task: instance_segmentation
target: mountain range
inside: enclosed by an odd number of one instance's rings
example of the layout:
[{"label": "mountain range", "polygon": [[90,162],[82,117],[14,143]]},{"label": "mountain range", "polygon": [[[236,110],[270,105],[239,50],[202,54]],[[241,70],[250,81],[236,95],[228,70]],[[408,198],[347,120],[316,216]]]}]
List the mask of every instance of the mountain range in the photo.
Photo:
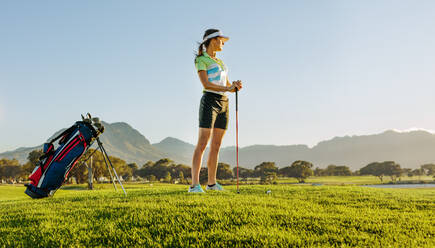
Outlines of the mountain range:
[{"label": "mountain range", "polygon": [[[372,162],[392,160],[398,163],[404,168],[417,168],[422,164],[435,162],[435,134],[425,131],[418,131],[400,132],[389,130],[382,133],[370,135],[336,137],[332,139],[320,142],[312,148],[305,145],[287,145],[283,146],[269,145],[255,145],[239,148],[239,155],[240,167],[252,168],[264,161],[273,161],[280,167],[288,166],[296,160],[303,160],[310,161],[316,167],[323,168],[331,164],[349,166],[352,170],[356,170]],[[190,165],[192,156],[195,146],[176,138],[168,137],[158,143],[152,144],[138,131],[125,122],[110,123],[102,122],[106,130],[100,137],[109,155],[119,157],[128,162],[136,162],[139,166],[149,161],[155,161],[162,158],[170,158],[176,162]],[[13,151],[0,153],[0,158],[17,159],[22,163],[26,162],[28,153],[33,150],[42,148],[42,143],[40,146],[19,148]],[[236,165],[235,156],[235,147],[223,147],[220,152],[219,161],[227,163],[232,166]],[[206,160],[208,154],[207,150],[203,160]],[[64,130],[63,129],[55,133],[52,137]]]}]

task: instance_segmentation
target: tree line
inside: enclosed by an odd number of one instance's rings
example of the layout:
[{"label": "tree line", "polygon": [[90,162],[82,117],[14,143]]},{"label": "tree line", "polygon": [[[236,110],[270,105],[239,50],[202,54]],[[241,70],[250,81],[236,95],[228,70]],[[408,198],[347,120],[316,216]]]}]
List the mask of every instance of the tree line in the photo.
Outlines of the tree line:
[{"label": "tree line", "polygon": [[425,164],[420,166],[420,168],[415,169],[403,168],[402,169],[400,165],[393,161],[386,161],[382,162],[374,162],[369,164],[357,171],[361,175],[370,175],[377,176],[382,183],[385,176],[390,177],[393,182],[394,182],[399,178],[404,175],[411,177],[412,176],[419,176],[426,175],[435,177],[435,164]]},{"label": "tree line", "polygon": [[[260,183],[265,184],[276,183],[277,177],[290,177],[295,178],[301,183],[311,176],[340,176],[363,175],[372,175],[378,177],[382,182],[385,177],[391,177],[392,182],[404,175],[411,176],[435,175],[435,164],[425,164],[416,169],[403,168],[398,164],[393,161],[375,162],[371,163],[356,171],[352,172],[348,166],[342,165],[330,165],[323,169],[318,167],[313,170],[313,164],[307,161],[299,160],[294,162],[289,166],[278,168],[274,162],[263,162],[252,169],[239,167],[238,172],[236,167],[232,168],[229,164],[223,163],[218,163],[217,174],[217,179],[222,180],[230,180],[236,178],[237,172],[242,181],[246,181],[250,178],[260,178]],[[178,164],[168,158],[164,158],[154,162],[149,161],[139,167],[136,163],[127,163],[118,157],[110,156],[110,160],[120,176],[126,181],[139,181],[143,180],[152,181],[160,181],[170,183],[189,183],[188,181],[191,177],[191,167],[183,164]],[[75,181],[80,184],[88,181],[88,164],[92,167],[92,176],[94,181],[99,182],[110,180],[110,176],[103,157],[102,153],[93,149],[89,149],[79,161],[71,172],[69,182]],[[26,163],[22,165],[15,159],[0,159],[0,182],[7,182],[12,183],[26,181],[28,177],[32,172],[39,161],[39,157],[43,154],[42,150],[35,150],[29,153]],[[200,179],[201,184],[207,182],[208,172],[207,168],[201,168]],[[85,165],[83,161],[91,155],[93,154],[91,159]]]}]

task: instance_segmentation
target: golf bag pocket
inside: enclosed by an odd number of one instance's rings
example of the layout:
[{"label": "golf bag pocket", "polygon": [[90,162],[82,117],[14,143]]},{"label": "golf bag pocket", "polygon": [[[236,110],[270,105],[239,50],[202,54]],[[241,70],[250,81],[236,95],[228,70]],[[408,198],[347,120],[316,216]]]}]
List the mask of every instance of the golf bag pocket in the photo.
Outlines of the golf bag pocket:
[{"label": "golf bag pocket", "polygon": [[48,166],[51,162],[53,158],[54,152],[54,148],[53,144],[49,143],[45,143],[43,147],[43,151],[44,153],[39,159],[39,165],[36,166],[32,173],[29,177],[31,184],[36,186],[40,179],[42,175],[44,170],[47,169]]}]

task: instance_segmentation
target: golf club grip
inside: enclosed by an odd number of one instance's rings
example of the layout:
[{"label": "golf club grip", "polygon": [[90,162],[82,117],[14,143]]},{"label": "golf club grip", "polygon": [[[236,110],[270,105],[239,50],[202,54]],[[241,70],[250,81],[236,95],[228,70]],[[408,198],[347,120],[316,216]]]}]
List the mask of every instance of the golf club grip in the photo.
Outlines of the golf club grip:
[{"label": "golf club grip", "polygon": [[238,111],[238,88],[235,89],[236,99],[236,111]]}]

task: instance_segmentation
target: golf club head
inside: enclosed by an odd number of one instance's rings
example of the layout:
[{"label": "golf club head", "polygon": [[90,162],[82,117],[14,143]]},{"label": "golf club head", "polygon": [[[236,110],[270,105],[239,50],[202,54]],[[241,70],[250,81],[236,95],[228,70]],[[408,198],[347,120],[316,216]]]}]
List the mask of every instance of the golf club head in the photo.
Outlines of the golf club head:
[{"label": "golf club head", "polygon": [[88,113],[87,112],[86,117],[82,115],[81,115],[83,122],[90,124],[97,128],[100,133],[103,133],[104,131],[104,127],[101,122],[99,118],[97,117],[92,117],[90,113]]},{"label": "golf club head", "polygon": [[94,117],[93,119],[92,117],[92,122],[95,127],[99,130],[102,128],[102,123],[101,123],[99,118],[98,117]]},{"label": "golf club head", "polygon": [[81,114],[82,120],[82,121],[86,123],[91,124],[92,122],[90,118],[87,118],[82,115]]},{"label": "golf club head", "polygon": [[94,125],[98,123],[99,124],[101,124],[100,119],[98,117],[94,117],[93,116],[92,121]]},{"label": "golf club head", "polygon": [[92,124],[97,128],[100,133],[103,133],[104,131],[104,127],[101,122],[99,118],[97,117],[93,117],[92,120]]}]

